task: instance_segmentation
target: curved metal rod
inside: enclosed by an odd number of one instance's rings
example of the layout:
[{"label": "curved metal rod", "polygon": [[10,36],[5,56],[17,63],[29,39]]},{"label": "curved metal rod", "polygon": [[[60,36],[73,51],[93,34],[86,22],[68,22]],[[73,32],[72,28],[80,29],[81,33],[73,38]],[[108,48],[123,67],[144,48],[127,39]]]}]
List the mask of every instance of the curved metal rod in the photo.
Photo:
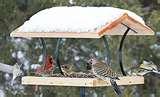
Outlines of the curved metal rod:
[{"label": "curved metal rod", "polygon": [[46,56],[46,43],[44,39],[42,38],[40,38],[41,44],[42,44],[42,48],[43,60],[43,64],[45,64]]},{"label": "curved metal rod", "polygon": [[108,42],[105,36],[102,37],[102,38],[104,42],[104,45],[106,49],[107,57],[107,62],[110,66],[111,62],[111,59],[109,46]]},{"label": "curved metal rod", "polygon": [[56,63],[59,69],[61,74],[64,75],[64,73],[63,73],[60,65],[59,56],[59,52],[60,46],[61,38],[58,38],[55,52],[55,57]]},{"label": "curved metal rod", "polygon": [[[42,45],[42,49],[43,59],[43,66],[45,64],[47,51],[46,50],[46,43],[44,39],[45,38],[39,38],[40,41]],[[41,94],[41,87],[37,85],[36,84],[35,96],[39,95],[38,96]]]},{"label": "curved metal rod", "polygon": [[118,57],[121,71],[124,76],[126,76],[126,74],[123,67],[122,56],[122,50],[123,44],[128,32],[129,32],[130,28],[128,26],[127,29],[124,34],[120,42],[120,44],[118,52]]},{"label": "curved metal rod", "polygon": [[124,41],[129,31],[130,30],[131,30],[135,33],[139,33],[129,27],[125,24],[121,23],[123,25],[127,27],[127,29],[122,37],[122,39],[121,39],[119,48],[118,53],[118,57],[121,71],[124,76],[126,76],[127,75],[125,71],[124,71],[122,59],[122,49]]}]

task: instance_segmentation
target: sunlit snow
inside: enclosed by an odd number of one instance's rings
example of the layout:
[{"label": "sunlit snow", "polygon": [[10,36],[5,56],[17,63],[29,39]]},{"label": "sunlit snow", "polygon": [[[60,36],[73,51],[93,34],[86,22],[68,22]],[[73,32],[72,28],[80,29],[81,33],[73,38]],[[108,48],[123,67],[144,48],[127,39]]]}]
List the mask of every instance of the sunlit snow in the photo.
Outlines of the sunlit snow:
[{"label": "sunlit snow", "polygon": [[19,31],[22,32],[94,32],[105,25],[107,25],[119,18],[126,13],[127,14],[131,17],[143,24],[145,24],[144,23],[143,19],[134,13],[130,11],[122,9],[110,7],[83,7],[76,6],[72,7],[55,7],[46,9],[39,12],[34,15],[19,28]]}]

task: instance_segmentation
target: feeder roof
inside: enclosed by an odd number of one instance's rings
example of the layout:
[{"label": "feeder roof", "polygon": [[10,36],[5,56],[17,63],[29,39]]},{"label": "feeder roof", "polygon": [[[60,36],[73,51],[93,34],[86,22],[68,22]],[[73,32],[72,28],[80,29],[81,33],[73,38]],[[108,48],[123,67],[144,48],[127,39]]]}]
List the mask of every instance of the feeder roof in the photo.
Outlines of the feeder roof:
[{"label": "feeder roof", "polygon": [[[141,17],[130,11],[122,9],[110,7],[81,7],[76,6],[72,7],[55,7],[46,9],[39,12],[34,15],[27,21],[21,26],[12,32],[11,35],[13,37],[47,37],[74,38],[99,38],[103,36],[104,35],[123,35],[125,31],[127,28],[126,26],[131,27],[129,28],[134,29],[129,31],[128,35],[153,35],[154,33],[151,28],[148,27],[145,23]],[[138,32],[139,33],[132,32],[134,31],[133,30]]]}]

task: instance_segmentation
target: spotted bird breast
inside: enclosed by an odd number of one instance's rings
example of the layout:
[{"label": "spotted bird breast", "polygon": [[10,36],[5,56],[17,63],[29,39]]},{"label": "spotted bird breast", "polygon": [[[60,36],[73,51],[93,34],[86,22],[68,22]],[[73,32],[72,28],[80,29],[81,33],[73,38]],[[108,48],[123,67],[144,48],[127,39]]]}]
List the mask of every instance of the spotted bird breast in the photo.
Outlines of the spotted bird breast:
[{"label": "spotted bird breast", "polygon": [[112,71],[112,69],[110,67],[103,63],[96,63],[98,64],[94,64],[93,67],[93,73],[98,77],[101,79],[105,80],[109,78],[115,79],[116,77],[117,79],[116,73]]}]

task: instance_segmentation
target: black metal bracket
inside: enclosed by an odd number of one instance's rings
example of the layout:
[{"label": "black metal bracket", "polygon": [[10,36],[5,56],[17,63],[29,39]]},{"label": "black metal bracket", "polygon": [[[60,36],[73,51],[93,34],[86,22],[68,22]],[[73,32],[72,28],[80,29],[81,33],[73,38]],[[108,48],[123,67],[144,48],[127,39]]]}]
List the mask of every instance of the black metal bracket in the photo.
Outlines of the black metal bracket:
[{"label": "black metal bracket", "polygon": [[46,56],[47,51],[46,50],[46,43],[44,39],[42,38],[40,38],[40,41],[42,45],[42,49],[43,59],[43,64],[45,64]]},{"label": "black metal bracket", "polygon": [[60,44],[62,39],[60,38],[58,38],[55,52],[55,57],[56,63],[59,69],[61,74],[64,75],[64,74],[61,68],[59,58],[59,54]]},{"label": "black metal bracket", "polygon": [[[45,64],[47,52],[46,49],[46,43],[44,39],[45,38],[39,38],[41,45],[42,43],[42,48],[43,60],[43,64]],[[41,95],[40,86],[36,86],[37,90],[35,91],[35,95],[38,95],[39,97],[40,93]]]},{"label": "black metal bracket", "polygon": [[107,57],[107,64],[110,65],[111,63],[111,58],[109,46],[108,42],[105,36],[102,37],[102,38],[104,42],[104,45],[106,49]]},{"label": "black metal bracket", "polygon": [[123,25],[127,27],[127,29],[122,37],[121,41],[120,42],[118,53],[118,58],[121,71],[124,76],[126,76],[127,75],[125,71],[124,71],[122,59],[122,49],[124,42],[125,39],[129,31],[131,30],[136,33],[139,33],[129,27],[128,25],[121,23]]},{"label": "black metal bracket", "polygon": [[85,95],[86,87],[80,87],[80,97],[85,97]]}]

